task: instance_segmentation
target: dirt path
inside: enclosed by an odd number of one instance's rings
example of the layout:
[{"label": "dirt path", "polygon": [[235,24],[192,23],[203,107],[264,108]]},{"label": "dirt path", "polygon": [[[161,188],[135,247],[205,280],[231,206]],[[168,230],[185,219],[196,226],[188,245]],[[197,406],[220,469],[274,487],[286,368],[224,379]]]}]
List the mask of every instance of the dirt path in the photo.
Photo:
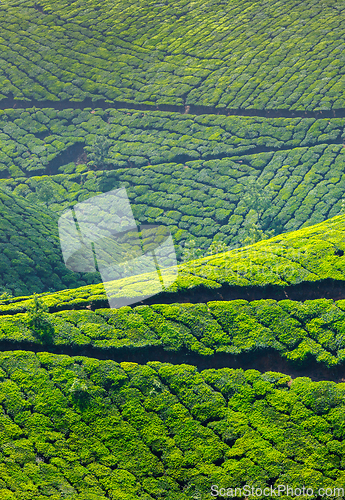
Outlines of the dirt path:
[{"label": "dirt path", "polygon": [[72,356],[82,356],[104,360],[113,360],[119,363],[124,361],[145,364],[150,361],[156,361],[178,365],[183,364],[189,364],[197,367],[199,371],[212,368],[219,369],[224,367],[247,370],[255,369],[261,372],[273,371],[288,375],[292,378],[301,377],[308,377],[314,381],[333,381],[337,383],[345,382],[345,364],[328,369],[324,364],[318,363],[311,358],[303,362],[292,362],[282,357],[278,352],[271,349],[260,349],[247,353],[243,353],[236,355],[225,353],[219,353],[209,356],[203,356],[185,349],[177,351],[167,351],[163,347],[119,348],[102,349],[89,346],[65,346],[47,345],[41,346],[28,342],[20,342],[0,341],[0,352],[21,350],[35,352],[47,352]]},{"label": "dirt path", "polygon": [[[276,286],[272,285],[264,286],[231,286],[225,283],[221,288],[213,289],[209,289],[202,287],[197,287],[183,291],[171,293],[167,292],[162,292],[139,303],[149,305],[157,303],[163,304],[176,303],[197,303],[213,301],[225,301],[242,299],[250,301],[266,299],[283,300],[287,299],[297,301],[312,300],[324,298],[328,299],[337,300],[345,299],[345,281],[339,281],[331,279],[326,279],[314,282],[304,282],[296,285],[284,286]],[[97,303],[94,307],[108,307],[103,304],[99,306]]]},{"label": "dirt path", "polygon": [[56,101],[44,100],[40,101],[36,100],[16,100],[11,96],[0,101],[0,109],[17,108],[52,108],[60,110],[69,108],[78,109],[91,108],[114,109],[131,109],[141,111],[162,111],[198,115],[209,114],[245,116],[254,116],[270,118],[296,118],[296,117],[321,119],[322,118],[340,118],[345,117],[345,108],[331,110],[309,111],[278,109],[236,109],[220,108],[208,106],[187,105],[183,106],[173,105],[152,105],[119,101],[110,102],[103,100],[94,101],[90,98],[80,101],[72,101],[66,100]]}]

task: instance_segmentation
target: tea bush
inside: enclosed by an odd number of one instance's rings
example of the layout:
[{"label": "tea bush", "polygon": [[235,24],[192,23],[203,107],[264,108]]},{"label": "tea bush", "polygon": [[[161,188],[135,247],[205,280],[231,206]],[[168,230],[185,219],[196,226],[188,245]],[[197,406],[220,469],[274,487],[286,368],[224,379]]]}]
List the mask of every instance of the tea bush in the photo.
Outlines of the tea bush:
[{"label": "tea bush", "polygon": [[72,285],[76,287],[92,283],[100,282],[100,276],[96,273],[84,276],[79,273],[74,273],[66,268],[64,264],[58,233],[58,222],[55,214],[43,206],[39,207],[29,203],[22,197],[14,194],[7,190],[0,189],[1,236],[0,243],[0,289],[2,293],[7,292],[17,296],[65,289]]},{"label": "tea bush", "polygon": [[[281,235],[240,248],[186,262],[178,266],[178,277],[166,291],[160,293],[166,294],[169,301],[179,297],[179,293],[207,293],[209,297],[214,289],[222,292],[222,286],[256,287],[275,286],[277,293],[289,286],[307,282],[316,284],[322,290],[322,286],[326,286],[326,280],[343,282],[345,274],[343,257],[345,252],[343,234],[344,214],[316,225]],[[108,304],[103,283],[42,295],[45,303],[54,310],[85,306],[102,307]],[[146,273],[133,278],[119,279],[113,287],[113,296],[132,298],[138,299],[140,289],[145,296],[150,290],[149,278],[157,276]],[[24,311],[30,299],[26,297],[3,299],[0,310],[2,314]],[[164,295],[156,294],[157,304]],[[85,279],[91,279],[93,275],[85,273]],[[63,266],[59,268],[63,272]]]},{"label": "tea bush", "polygon": [[[335,217],[344,211],[344,117],[345,100],[344,59],[344,7],[340,2],[275,0],[256,3],[248,0],[159,3],[88,0],[84,2],[10,0],[0,3],[0,338],[6,346],[73,352],[97,352],[104,358],[125,353],[140,356],[151,348],[165,356],[182,353],[212,359],[212,354],[273,352],[302,365],[311,360],[329,367],[344,363],[345,300],[247,300],[217,301],[224,290],[269,287],[280,292],[300,283],[314,284],[321,292],[329,281],[340,284],[344,281],[344,216]],[[290,487],[337,488],[330,498],[343,497],[345,385],[253,370],[211,369],[200,372],[193,366],[153,362],[142,365],[39,352],[9,351],[0,353],[0,498],[11,500],[77,499],[178,500],[215,498],[214,492],[250,485],[262,489],[288,483]],[[148,304],[111,310],[98,273],[72,273],[64,266],[57,231],[58,217],[67,207],[120,186],[126,187],[137,223],[166,224],[172,233],[178,258],[185,260],[173,285]],[[132,298],[148,286],[148,275],[118,281],[117,296]],[[178,303],[179,299],[199,294],[203,303]]]},{"label": "tea bush", "polygon": [[[292,150],[299,147],[309,147],[321,144],[341,144],[344,133],[344,118],[321,119],[309,118],[269,118],[236,116],[197,115],[155,111],[135,111],[126,109],[120,110],[95,108],[54,110],[49,108],[39,109],[34,107],[25,109],[5,109],[0,111],[0,143],[3,154],[0,165],[4,169],[8,169],[13,165],[17,168],[10,174],[14,177],[33,174],[35,168],[38,173],[50,172],[52,161],[59,161],[62,169],[64,165],[63,157],[78,144],[83,144],[89,155],[89,168],[98,169],[106,168],[139,167],[167,162],[220,159],[244,154],[286,150]],[[270,156],[253,157],[253,166],[259,169],[265,166]],[[102,144],[95,146],[97,141],[102,140]]]},{"label": "tea bush", "polygon": [[[79,110],[67,109],[59,111],[46,108],[39,110],[33,108],[29,110],[5,110],[2,115],[3,131],[14,125],[20,130],[20,124],[30,118],[34,132],[45,122],[47,137],[31,134],[37,144],[28,150],[12,136],[3,133],[3,172],[8,172],[11,178],[1,179],[0,183],[33,203],[47,202],[52,210],[59,212],[87,198],[120,186],[126,186],[137,221],[143,223],[162,223],[172,231],[179,255],[188,239],[195,239],[197,247],[205,253],[216,238],[223,239],[225,244],[233,248],[247,241],[255,241],[254,233],[266,235],[277,234],[320,222],[340,212],[344,187],[343,169],[344,149],[341,143],[344,124],[344,119],[275,119],[206,115],[200,116],[158,112],[126,112],[122,110]],[[64,164],[74,147],[85,145],[85,150],[91,150],[98,136],[107,145],[97,165],[71,162]],[[262,186],[261,198],[265,200],[267,207],[260,208],[250,192],[252,184]],[[182,155],[173,152],[179,139],[185,142],[184,162],[175,163]],[[214,147],[232,143],[231,150],[214,151]],[[55,172],[49,177],[32,174],[44,172]],[[160,163],[152,162],[159,149]],[[199,159],[192,160],[191,150],[196,152]],[[324,131],[323,135],[313,134],[311,130]],[[263,133],[271,134],[266,142]],[[75,155],[83,155],[77,148]],[[244,139],[250,129],[250,138]],[[194,133],[196,124],[199,131]]]}]

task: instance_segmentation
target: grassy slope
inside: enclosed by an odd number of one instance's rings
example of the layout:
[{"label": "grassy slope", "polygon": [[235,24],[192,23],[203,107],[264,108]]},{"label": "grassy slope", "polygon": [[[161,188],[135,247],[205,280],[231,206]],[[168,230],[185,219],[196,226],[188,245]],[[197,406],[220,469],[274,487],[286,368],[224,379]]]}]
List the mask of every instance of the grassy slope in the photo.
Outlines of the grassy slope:
[{"label": "grassy slope", "polygon": [[343,44],[341,40],[344,33],[344,8],[340,3],[334,4],[312,0],[305,2],[274,0],[257,3],[235,0],[226,6],[221,1],[169,2],[158,5],[148,2],[142,4],[107,1],[100,4],[95,0],[89,0],[80,4],[63,1],[41,0],[39,4],[26,0],[18,3],[12,0],[0,7],[0,22],[2,27],[0,97],[4,98],[11,92],[16,98],[57,100],[73,98],[81,100],[87,97],[136,102],[209,105],[233,108],[260,108],[323,109],[344,108]]},{"label": "grassy slope", "polygon": [[345,385],[331,382],[312,382],[307,378],[292,379],[279,373],[226,369],[198,372],[193,366],[164,364],[156,362],[141,366],[135,363],[118,363],[79,357],[58,356],[46,353],[34,354],[21,351],[0,353],[0,398],[4,412],[1,418],[2,452],[0,458],[0,468],[2,472],[1,495],[8,500],[37,500],[67,498],[101,500],[108,498],[185,500],[197,495],[206,500],[211,498],[211,485],[218,483],[219,487],[242,486],[252,484],[262,487],[287,483],[295,488],[307,483],[313,488],[344,486],[344,417]]},{"label": "grassy slope", "polygon": [[345,275],[345,264],[341,254],[344,250],[344,216],[336,216],[329,220],[315,225],[273,237],[248,246],[221,254],[200,259],[181,266],[181,276],[190,274],[196,281],[204,279],[218,283],[214,286],[226,283],[231,285],[254,286],[276,285],[281,286],[292,285],[308,281],[316,281],[329,278],[344,281]]}]

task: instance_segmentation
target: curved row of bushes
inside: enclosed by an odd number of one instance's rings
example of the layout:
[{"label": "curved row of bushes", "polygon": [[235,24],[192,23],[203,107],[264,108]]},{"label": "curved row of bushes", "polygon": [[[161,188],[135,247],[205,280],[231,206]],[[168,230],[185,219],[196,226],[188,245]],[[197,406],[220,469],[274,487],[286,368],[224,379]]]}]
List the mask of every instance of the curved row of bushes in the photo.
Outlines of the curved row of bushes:
[{"label": "curved row of bushes", "polygon": [[206,356],[221,352],[235,354],[269,348],[276,350],[285,358],[299,362],[314,359],[329,366],[340,364],[345,360],[345,300],[336,301],[322,299],[300,302],[288,300],[277,301],[271,300],[246,301],[242,300],[210,302],[201,304],[156,304],[151,306],[123,307],[119,309],[74,310],[65,310],[55,313],[36,315],[33,322],[31,309],[26,313],[20,313],[13,316],[6,315],[0,317],[0,341],[21,342],[23,341],[57,346],[92,347],[108,350],[158,347],[173,351],[187,350]]},{"label": "curved row of bushes", "polygon": [[294,379],[276,372],[261,373],[255,370],[212,369],[198,372],[194,366],[164,364],[155,361],[144,365],[97,360],[92,358],[60,356],[47,353],[13,352],[0,352],[1,444],[0,464],[1,476],[0,495],[9,500],[40,500],[70,496],[76,499],[105,500],[111,498],[150,500],[161,498],[168,500],[187,500],[193,496],[211,500],[211,485],[221,488],[249,487],[262,488],[286,484],[294,488],[332,488],[332,494],[323,498],[334,498],[333,489],[344,487],[344,420],[345,386],[331,382],[312,382],[307,378]]},{"label": "curved row of bushes", "polygon": [[303,4],[278,0],[261,4],[236,1],[228,5],[221,2],[194,2],[192,8],[182,0],[173,4],[153,5],[149,3],[124,5],[120,1],[97,4],[92,0],[79,5],[43,0],[35,4],[26,0],[17,4],[13,0],[0,5],[1,43],[0,100],[12,95],[17,99],[56,100],[82,100],[86,98],[125,101],[154,104],[193,104],[233,108],[335,109],[345,107],[343,63],[344,7],[340,4],[330,5],[309,0]]},{"label": "curved row of bushes", "polygon": [[[344,120],[276,119],[205,116],[192,116],[167,113],[137,113],[112,110],[68,110],[59,111],[48,109],[6,110],[3,115],[1,139],[4,175],[11,177],[0,181],[2,185],[27,198],[28,202],[48,204],[52,210],[59,212],[79,201],[121,185],[126,187],[131,201],[134,215],[139,223],[159,223],[169,226],[179,253],[190,238],[205,252],[216,238],[220,238],[230,247],[238,246],[246,239],[255,224],[268,233],[288,231],[322,221],[339,213],[342,209],[342,198],[345,187],[345,177],[343,172],[344,148],[338,142],[343,132]],[[49,156],[64,155],[80,141],[86,141],[89,156],[97,158],[92,166],[71,162],[61,167],[59,175],[26,177],[31,165],[38,172],[43,172]],[[251,183],[260,186],[259,197],[267,201],[258,217],[257,199],[248,199]],[[207,160],[208,155],[224,155],[218,148],[227,147],[226,140],[239,145],[231,149],[233,156]],[[102,138],[107,146],[99,158],[93,153],[95,137]],[[27,136],[33,137],[41,144],[20,155]],[[146,147],[157,157],[158,165],[144,166],[154,158],[142,156]],[[264,143],[270,151],[250,154],[245,154]],[[182,153],[173,145],[182,139],[187,147]],[[180,153],[188,158],[182,163],[166,162],[179,157]],[[189,153],[194,152],[205,159],[188,160]],[[46,129],[46,137],[38,138],[40,126]],[[51,147],[56,152],[48,155]]]},{"label": "curved row of bushes", "polygon": [[[8,174],[15,178],[48,171],[51,163],[79,143],[86,146],[86,150],[91,151],[95,136],[102,136],[107,143],[105,158],[95,158],[93,169],[111,168],[138,167],[170,162],[218,158],[247,154],[258,148],[273,151],[331,143],[340,143],[345,136],[344,128],[345,120],[341,118],[325,119],[303,118],[270,118],[206,115],[185,115],[178,113],[101,109],[69,109],[57,110],[50,108],[0,109],[0,144],[1,148],[0,169],[3,178]],[[266,165],[258,159],[256,167],[262,168]],[[61,160],[61,167],[70,162]],[[66,165],[64,171],[71,169],[71,165]],[[76,167],[77,171],[82,167]]]}]

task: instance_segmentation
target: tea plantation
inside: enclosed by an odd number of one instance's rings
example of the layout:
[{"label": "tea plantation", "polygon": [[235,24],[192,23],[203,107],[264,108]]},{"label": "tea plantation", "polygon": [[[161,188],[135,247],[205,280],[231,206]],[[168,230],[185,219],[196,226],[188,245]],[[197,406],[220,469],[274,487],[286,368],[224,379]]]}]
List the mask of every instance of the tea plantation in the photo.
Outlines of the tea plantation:
[{"label": "tea plantation", "polygon": [[[281,499],[343,500],[345,481],[345,71],[345,3],[340,0],[260,0],[132,1],[2,0],[0,8],[0,500],[193,500],[266,498],[281,485],[312,490],[312,494],[280,493]],[[151,271],[111,282],[113,298],[131,305],[112,310],[99,272],[73,272],[65,266],[59,236],[59,217],[78,203],[118,188],[126,188],[136,225],[155,224],[169,228],[178,260],[178,277],[171,270],[172,285],[153,296]]]},{"label": "tea plantation", "polygon": [[[343,231],[345,216],[338,216],[323,223],[279,236],[237,249],[188,262],[179,266],[177,280],[165,290],[155,296],[158,303],[161,297],[170,302],[178,299],[181,294],[214,294],[227,288],[236,287],[240,290],[257,289],[265,290],[265,287],[275,287],[275,293],[294,285],[311,284],[320,285],[324,294],[330,281],[342,285],[344,281],[345,271]],[[107,303],[104,285],[99,284],[64,290],[57,293],[46,293],[42,295],[44,302],[49,308],[58,309],[103,305]],[[140,275],[119,279],[113,283],[113,296],[141,299],[143,295],[149,295],[152,284],[152,272]],[[26,297],[7,297],[5,293],[0,304],[0,314],[23,312],[31,299]],[[61,252],[56,251],[56,259],[61,258],[56,268],[62,270],[66,280],[74,277],[101,279],[97,273],[71,273],[63,265]],[[21,280],[25,281],[23,273]],[[18,267],[18,273],[22,268]]]},{"label": "tea plantation", "polygon": [[26,342],[46,347],[50,346],[92,348],[102,350],[104,355],[128,352],[139,353],[140,350],[146,352],[148,348],[161,347],[168,352],[179,352],[183,349],[204,356],[211,356],[215,353],[228,353],[237,355],[244,352],[256,352],[260,349],[273,349],[286,359],[299,362],[313,359],[329,367],[343,363],[345,356],[345,300],[336,301],[321,299],[302,302],[287,300],[275,301],[271,299],[251,301],[242,300],[218,301],[196,304],[170,304],[143,305],[132,308],[128,306],[113,310],[108,309],[84,310],[64,310],[54,313],[45,314],[40,323],[34,327],[30,322],[30,313],[1,316],[0,325],[0,342],[11,342],[12,346],[20,347]]},{"label": "tea plantation", "polygon": [[[68,346],[86,348],[91,347],[114,353],[124,348],[129,350],[156,347],[175,352],[185,349],[203,356],[211,356],[217,352],[236,354],[269,348],[277,351],[286,359],[300,361],[312,359],[330,366],[342,363],[345,358],[345,305],[344,300],[319,299],[302,302],[290,300],[242,300],[222,301],[208,300],[204,303],[188,304],[172,303],[184,293],[196,291],[196,298],[206,293],[210,297],[226,286],[236,286],[237,293],[242,289],[275,285],[274,294],[280,289],[288,290],[287,285],[299,283],[318,283],[325,292],[327,280],[344,283],[344,265],[342,256],[344,215],[318,225],[240,249],[201,259],[180,266],[179,278],[168,291],[156,296],[156,304],[123,307],[117,310],[103,309],[108,304],[103,284],[84,287],[40,296],[39,300],[47,309],[42,318],[42,322],[33,326],[30,322],[31,297],[3,298],[0,307],[0,341],[13,343],[19,346],[24,342],[46,346]],[[118,295],[140,300],[138,277],[118,281]],[[143,295],[149,292],[150,282],[144,274],[142,278]],[[159,304],[160,299],[168,298],[171,304]]]},{"label": "tea plantation", "polygon": [[301,478],[313,489],[342,488],[344,484],[344,419],[345,385],[331,382],[313,382],[307,378],[298,378],[292,381],[290,377],[276,372],[261,373],[256,370],[211,369],[199,372],[191,365],[175,365],[153,362],[143,365],[40,353],[16,352],[0,353],[0,395],[4,412],[1,418],[1,493],[3,498],[14,500],[55,498],[148,500],[158,498],[186,500],[195,497],[211,499],[211,485],[228,488],[254,485],[258,488],[288,483],[293,487],[299,486]]},{"label": "tea plantation", "polygon": [[198,105],[231,108],[322,110],[345,108],[344,45],[345,8],[342,2],[308,0],[302,3],[294,1],[266,0],[259,2],[232,0],[229,5],[220,0],[188,2],[181,0],[156,4],[152,2],[124,4],[117,0],[77,2],[42,0],[8,0],[0,4],[1,51],[0,98],[31,99],[50,101],[96,99],[160,105]]},{"label": "tea plantation", "polygon": [[[238,246],[248,235],[248,229],[257,222],[264,231],[280,233],[320,222],[341,212],[345,180],[343,169],[344,159],[345,119],[285,118],[259,118],[207,115],[183,115],[176,113],[150,112],[131,112],[127,110],[77,109],[55,110],[51,108],[32,108],[24,110],[6,109],[0,112],[0,142],[1,148],[0,159],[1,185],[22,196],[32,203],[40,203],[59,213],[77,202],[119,186],[126,187],[137,222],[165,224],[172,233],[179,258],[186,243],[193,238],[204,254],[217,237],[230,247]],[[94,156],[94,144],[97,138],[103,141],[104,151],[92,161],[86,161]],[[253,183],[260,187],[258,192],[250,193]]]},{"label": "tea plantation", "polygon": [[88,273],[83,275],[69,271],[64,264],[58,235],[57,218],[55,214],[42,206],[38,207],[28,203],[25,199],[6,190],[0,189],[0,212],[1,216],[0,251],[0,289],[2,293],[14,295],[22,295],[51,290],[51,291],[73,287],[83,286],[88,283],[100,283],[100,276],[96,273]]},{"label": "tea plantation", "polygon": [[[100,158],[94,168],[106,167],[112,169],[143,166],[174,162],[179,159],[188,160],[209,160],[267,151],[271,152],[280,151],[293,152],[297,148],[308,148],[321,145],[341,145],[345,137],[345,118],[274,118],[196,114],[187,114],[153,111],[135,111],[128,109],[112,109],[90,108],[78,109],[68,108],[60,110],[43,106],[23,109],[3,109],[0,113],[0,122],[2,154],[0,164],[3,177],[10,175],[15,178],[51,170],[51,163],[64,153],[80,142],[90,150],[96,136],[102,136],[107,144],[104,158]],[[79,173],[83,171],[82,167],[65,166],[61,160],[60,172],[71,173],[75,168]],[[263,155],[261,162],[253,160],[252,167],[263,170],[268,162]],[[297,150],[291,166],[296,167],[299,159]]]}]

